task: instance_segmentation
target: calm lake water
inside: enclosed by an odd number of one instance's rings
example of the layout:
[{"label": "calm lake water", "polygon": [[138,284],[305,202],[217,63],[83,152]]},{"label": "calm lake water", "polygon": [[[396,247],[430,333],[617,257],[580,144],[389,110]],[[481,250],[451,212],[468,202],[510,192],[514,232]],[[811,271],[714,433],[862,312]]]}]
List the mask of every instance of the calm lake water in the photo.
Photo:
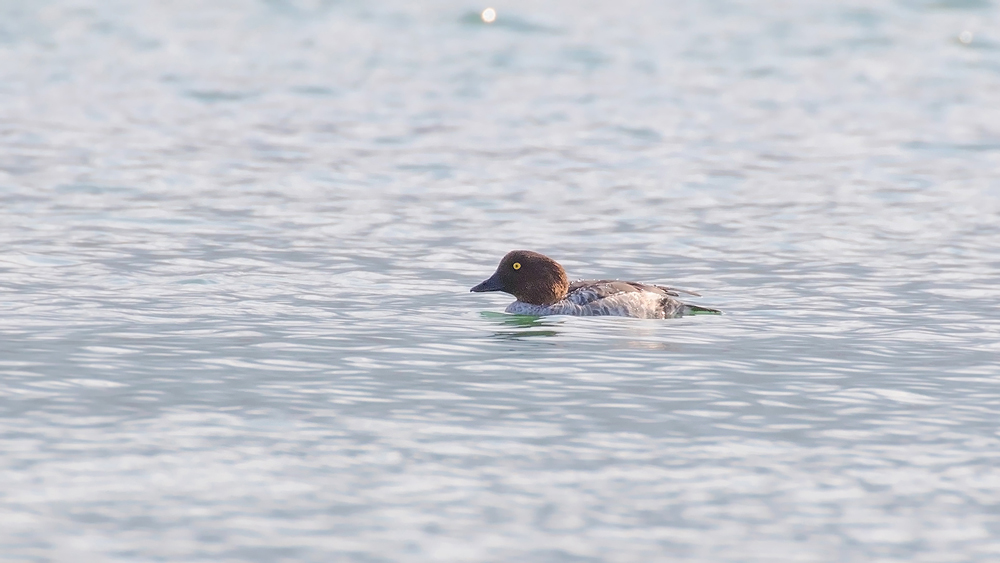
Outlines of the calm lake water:
[{"label": "calm lake water", "polygon": [[[564,562],[997,561],[1000,551],[1000,5],[996,0],[609,2],[498,0],[492,26],[478,16],[488,4],[465,1],[183,0],[0,0],[0,561]],[[533,320],[501,315],[509,296],[468,293],[514,247],[541,251],[564,263],[572,278],[605,277],[671,284],[703,293],[695,302],[728,314],[660,321],[555,317]]]}]

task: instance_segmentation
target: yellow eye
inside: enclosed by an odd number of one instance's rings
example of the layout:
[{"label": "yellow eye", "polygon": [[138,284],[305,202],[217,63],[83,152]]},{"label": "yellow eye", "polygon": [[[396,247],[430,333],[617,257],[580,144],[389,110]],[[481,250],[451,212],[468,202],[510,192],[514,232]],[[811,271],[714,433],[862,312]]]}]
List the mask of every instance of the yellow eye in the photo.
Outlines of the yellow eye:
[{"label": "yellow eye", "polygon": [[521,264],[517,262],[516,262],[512,265],[513,269],[517,270],[521,268]]}]

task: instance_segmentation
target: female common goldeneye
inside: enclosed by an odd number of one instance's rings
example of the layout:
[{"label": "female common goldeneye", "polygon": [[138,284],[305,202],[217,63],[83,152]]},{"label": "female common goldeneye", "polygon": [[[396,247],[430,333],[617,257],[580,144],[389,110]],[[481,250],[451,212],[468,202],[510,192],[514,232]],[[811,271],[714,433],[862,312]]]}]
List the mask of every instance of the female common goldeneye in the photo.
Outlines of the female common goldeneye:
[{"label": "female common goldeneye", "polygon": [[513,295],[517,300],[506,308],[507,313],[523,315],[565,315],[592,316],[607,315],[646,318],[669,318],[692,314],[721,314],[718,310],[683,303],[675,299],[681,293],[696,296],[700,294],[668,287],[613,280],[583,280],[570,283],[561,265],[547,256],[531,251],[517,250],[505,254],[493,276],[469,290],[473,292],[502,291]]}]

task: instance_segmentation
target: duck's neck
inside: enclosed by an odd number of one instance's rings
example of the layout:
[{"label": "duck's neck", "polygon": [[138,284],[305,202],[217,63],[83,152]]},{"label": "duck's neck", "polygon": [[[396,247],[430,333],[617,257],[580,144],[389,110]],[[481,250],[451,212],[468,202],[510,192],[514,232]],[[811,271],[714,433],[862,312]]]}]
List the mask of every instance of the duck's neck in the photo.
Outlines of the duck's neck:
[{"label": "duck's neck", "polygon": [[566,298],[568,293],[569,283],[564,271],[560,266],[558,270],[553,270],[550,275],[544,276],[535,283],[528,286],[521,292],[515,296],[518,301],[534,305],[545,306],[553,304]]}]

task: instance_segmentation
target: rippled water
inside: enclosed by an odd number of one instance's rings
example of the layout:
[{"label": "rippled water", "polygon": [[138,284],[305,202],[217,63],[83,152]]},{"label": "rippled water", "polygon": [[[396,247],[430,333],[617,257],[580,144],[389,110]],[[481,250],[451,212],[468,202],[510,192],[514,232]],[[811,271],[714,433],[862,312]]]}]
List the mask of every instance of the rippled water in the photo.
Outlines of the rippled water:
[{"label": "rippled water", "polygon": [[[0,11],[0,559],[20,561],[990,561],[1000,558],[1000,11],[996,1],[802,2],[501,2],[495,24],[482,24],[479,3],[439,0],[426,2],[6,0]],[[695,289],[727,315],[658,321],[554,317],[532,321],[501,315],[509,296],[468,293],[512,247],[539,250],[563,262],[572,277],[618,277]]]}]

